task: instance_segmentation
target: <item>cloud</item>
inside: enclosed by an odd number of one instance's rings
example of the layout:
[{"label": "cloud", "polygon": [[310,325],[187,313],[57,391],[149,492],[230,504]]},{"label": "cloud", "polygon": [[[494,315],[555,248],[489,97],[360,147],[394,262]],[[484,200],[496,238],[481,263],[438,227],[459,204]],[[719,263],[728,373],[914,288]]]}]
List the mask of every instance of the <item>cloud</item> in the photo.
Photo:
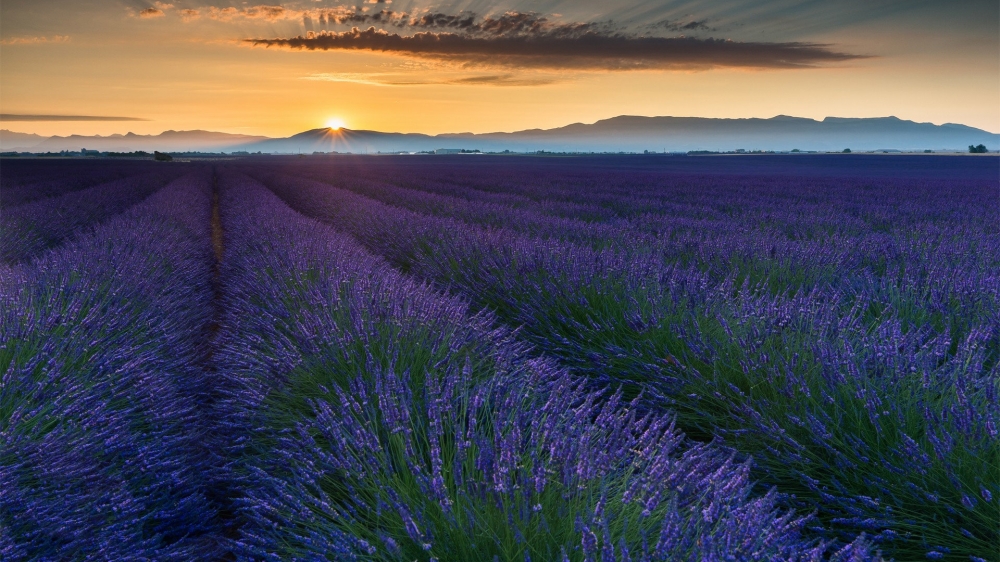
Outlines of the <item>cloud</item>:
[{"label": "cloud", "polygon": [[149,119],[130,117],[108,116],[61,115],[41,114],[0,114],[0,121],[149,121]]},{"label": "cloud", "polygon": [[183,9],[178,12],[183,20],[186,22],[194,20],[200,18],[200,12],[195,9]]},{"label": "cloud", "polygon": [[243,12],[243,16],[250,19],[259,19],[273,21],[284,19],[299,19],[299,12],[288,10],[281,6],[273,6],[261,5],[244,8]]},{"label": "cloud", "polygon": [[246,39],[245,43],[255,46],[278,47],[306,50],[360,50],[390,53],[452,62],[467,66],[596,70],[697,69],[720,67],[765,68],[807,68],[859,59],[867,57],[834,51],[826,44],[799,42],[770,43],[766,42],[737,42],[727,40],[644,36],[604,30],[597,24],[551,24],[542,18],[516,17],[506,17],[476,21],[467,25],[463,19],[433,19],[416,25],[464,28],[462,33],[425,31],[404,35],[372,27],[341,32],[309,33],[292,38]]},{"label": "cloud", "polygon": [[717,31],[709,26],[705,20],[678,21],[670,20],[663,20],[646,26],[645,29],[654,30],[664,30],[672,32],[688,32],[711,31]]},{"label": "cloud", "polygon": [[485,86],[536,86],[557,83],[558,79],[552,76],[522,76],[511,74],[496,74],[469,76],[457,78],[427,79],[416,80],[408,79],[403,75],[391,73],[321,73],[303,77],[307,80],[360,84],[376,86],[397,86],[454,85]]},{"label": "cloud", "polygon": [[63,35],[50,36],[52,37],[44,36],[12,37],[10,38],[0,39],[0,45],[30,45],[48,43],[64,43],[70,41],[70,37]]},{"label": "cloud", "polygon": [[513,86],[536,86],[552,84],[560,81],[556,78],[551,76],[530,76],[526,77],[512,74],[495,74],[493,75],[485,75],[465,77],[449,81],[448,84],[465,85]]},{"label": "cloud", "polygon": [[[396,11],[385,8],[371,13],[367,7],[361,9],[345,6],[329,8],[297,9],[276,5],[259,4],[241,7],[208,7],[203,11],[209,18],[221,21],[246,20],[288,21],[308,19],[319,22],[321,26],[363,26],[372,25],[419,29],[459,30],[468,33],[492,35],[510,33],[532,32],[536,33],[543,32],[554,34],[606,28],[609,23],[584,23],[558,24],[534,13],[510,11],[496,16],[479,17],[476,13],[463,11],[456,14],[425,11],[417,13]],[[392,0],[364,0],[363,4],[386,5],[391,4]],[[156,4],[156,8],[164,10],[172,6]]]},{"label": "cloud", "polygon": [[321,12],[324,10],[299,10],[287,8],[279,5],[254,5],[241,8],[229,7],[222,8],[212,7],[207,8],[207,16],[212,19],[223,21],[231,21],[237,19],[260,20],[266,21],[299,20]]},{"label": "cloud", "polygon": [[320,73],[306,76],[302,78],[311,81],[316,81],[361,84],[379,86],[404,85],[417,85],[426,84],[426,82],[399,83],[387,77],[392,75],[381,73]]},{"label": "cloud", "polygon": [[207,14],[209,18],[222,21],[229,21],[241,15],[241,12],[237,8],[231,7],[222,8],[210,7]]},{"label": "cloud", "polygon": [[[530,33],[556,35],[577,34],[587,30],[608,32],[617,29],[612,22],[578,23],[556,23],[543,16],[530,12],[509,11],[498,15],[481,17],[474,12],[462,11],[454,14],[427,11],[415,12],[396,11],[385,8],[372,12],[367,7],[359,9],[347,6],[339,6],[331,8],[297,9],[277,5],[259,4],[240,7],[208,7],[201,12],[209,18],[221,21],[248,20],[283,21],[313,21],[326,28],[338,26],[389,26],[402,29],[425,30],[448,30],[477,35],[489,36]],[[391,0],[365,0],[364,4],[386,5],[391,4]],[[173,6],[156,3],[156,8],[163,10]]]},{"label": "cloud", "polygon": [[576,35],[589,31],[608,33],[621,30],[612,22],[557,23],[535,13],[510,11],[494,16],[479,17],[475,12],[459,12],[455,14],[440,12],[425,12],[414,14],[386,9],[373,13],[368,13],[347,8],[339,8],[331,10],[320,10],[317,15],[322,20],[331,25],[389,25],[399,28],[410,28],[416,30],[448,30],[476,36],[488,36],[533,35],[567,36]]},{"label": "cloud", "polygon": [[150,19],[164,17],[167,11],[171,10],[175,7],[174,4],[161,1],[154,1],[152,6],[136,12],[130,8],[127,10],[131,16],[146,19]]}]

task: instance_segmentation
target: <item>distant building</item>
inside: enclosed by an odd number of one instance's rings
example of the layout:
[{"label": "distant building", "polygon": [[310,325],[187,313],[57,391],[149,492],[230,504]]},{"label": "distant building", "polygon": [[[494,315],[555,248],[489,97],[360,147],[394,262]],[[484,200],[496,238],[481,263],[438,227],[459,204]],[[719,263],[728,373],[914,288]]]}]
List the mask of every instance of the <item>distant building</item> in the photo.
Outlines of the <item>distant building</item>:
[{"label": "distant building", "polygon": [[463,149],[443,148],[439,148],[434,151],[435,154],[459,154],[463,153]]}]

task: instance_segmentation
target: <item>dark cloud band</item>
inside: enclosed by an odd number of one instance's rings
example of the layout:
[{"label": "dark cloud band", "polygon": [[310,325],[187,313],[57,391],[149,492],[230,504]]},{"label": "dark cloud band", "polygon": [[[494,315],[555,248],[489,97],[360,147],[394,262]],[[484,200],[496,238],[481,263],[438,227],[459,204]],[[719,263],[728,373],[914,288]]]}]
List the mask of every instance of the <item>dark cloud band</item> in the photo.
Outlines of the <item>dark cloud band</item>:
[{"label": "dark cloud band", "polygon": [[608,69],[614,70],[731,67],[756,68],[805,68],[866,58],[862,56],[838,52],[823,44],[798,42],[772,43],[674,37],[651,37],[583,30],[572,33],[523,32],[482,35],[445,32],[420,32],[406,36],[371,27],[364,30],[356,28],[349,31],[312,33],[291,38],[248,39],[244,42],[257,46],[312,50],[367,50],[438,59],[476,65],[545,68]]},{"label": "dark cloud band", "polygon": [[147,119],[130,117],[108,116],[61,115],[18,114],[0,114],[0,121],[150,121]]}]

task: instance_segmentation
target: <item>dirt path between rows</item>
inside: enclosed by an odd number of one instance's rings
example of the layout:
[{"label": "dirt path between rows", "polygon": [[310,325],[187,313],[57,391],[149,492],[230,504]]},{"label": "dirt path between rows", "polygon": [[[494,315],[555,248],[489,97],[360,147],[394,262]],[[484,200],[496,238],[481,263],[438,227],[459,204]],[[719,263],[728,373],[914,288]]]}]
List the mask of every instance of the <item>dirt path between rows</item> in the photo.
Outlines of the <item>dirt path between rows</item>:
[{"label": "dirt path between rows", "polygon": [[[213,170],[212,179],[211,240],[213,262],[211,267],[212,305],[212,317],[205,327],[205,351],[203,362],[205,376],[211,380],[212,387],[205,405],[206,413],[212,426],[219,427],[221,420],[216,407],[223,394],[224,378],[220,376],[219,370],[215,362],[215,357],[223,314],[221,265],[225,246],[225,235],[220,211],[219,180],[217,173]],[[241,522],[234,504],[236,489],[227,473],[223,472],[215,476],[208,492],[210,499],[217,505],[219,524],[223,541],[230,541],[238,539]],[[217,457],[215,465],[226,466],[228,462],[223,432],[218,432],[213,436],[210,454]],[[220,559],[225,560],[237,559],[231,552],[227,552]]]}]

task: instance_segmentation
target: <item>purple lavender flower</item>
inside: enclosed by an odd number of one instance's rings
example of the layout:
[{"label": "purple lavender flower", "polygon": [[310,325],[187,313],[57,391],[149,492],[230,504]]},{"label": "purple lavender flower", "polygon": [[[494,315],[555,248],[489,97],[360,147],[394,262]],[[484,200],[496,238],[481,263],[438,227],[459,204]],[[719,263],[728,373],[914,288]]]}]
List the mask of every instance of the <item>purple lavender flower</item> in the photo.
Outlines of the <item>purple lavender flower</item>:
[{"label": "purple lavender flower", "polygon": [[[534,558],[579,555],[614,559],[653,557],[639,533],[626,536],[608,522],[647,509],[641,528],[672,539],[657,545],[662,556],[706,558],[733,554],[732,545],[781,560],[802,549],[828,548],[803,534],[807,520],[778,508],[778,494],[755,496],[745,466],[733,466],[731,453],[711,445],[687,446],[667,414],[642,413],[641,401],[587,390],[581,381],[548,360],[531,359],[528,350],[486,314],[469,315],[467,305],[402,276],[346,236],[292,212],[258,183],[237,175],[221,176],[223,223],[231,235],[223,268],[228,308],[219,360],[231,362],[229,387],[256,390],[231,394],[223,404],[236,424],[272,433],[259,444],[237,445],[233,451],[249,475],[240,509],[246,520],[240,549],[277,555],[318,553],[304,538],[323,528],[330,536],[347,535],[407,556],[462,557],[463,547],[487,557],[513,544]],[[718,524],[704,525],[702,513],[711,504]],[[282,333],[262,345],[258,333]],[[283,400],[300,394],[311,397],[298,403]],[[572,524],[574,514],[587,516],[579,525]]]}]

